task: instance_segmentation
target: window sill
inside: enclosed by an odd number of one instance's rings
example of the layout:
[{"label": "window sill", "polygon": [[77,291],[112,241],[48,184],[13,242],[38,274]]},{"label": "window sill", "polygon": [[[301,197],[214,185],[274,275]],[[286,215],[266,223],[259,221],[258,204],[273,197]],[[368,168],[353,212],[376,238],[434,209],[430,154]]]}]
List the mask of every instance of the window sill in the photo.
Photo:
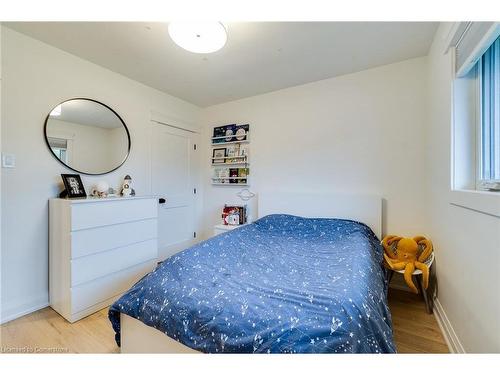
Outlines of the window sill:
[{"label": "window sill", "polygon": [[460,207],[473,210],[482,213],[500,218],[500,192],[494,192],[474,190],[452,190],[450,193],[450,204]]}]

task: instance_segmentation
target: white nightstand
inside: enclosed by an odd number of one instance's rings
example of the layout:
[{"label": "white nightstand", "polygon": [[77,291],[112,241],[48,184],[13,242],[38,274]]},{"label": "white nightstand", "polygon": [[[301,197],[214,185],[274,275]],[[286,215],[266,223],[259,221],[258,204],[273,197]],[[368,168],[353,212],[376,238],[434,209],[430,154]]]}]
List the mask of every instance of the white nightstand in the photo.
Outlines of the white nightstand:
[{"label": "white nightstand", "polygon": [[220,224],[214,226],[214,236],[219,234],[228,232],[241,226],[242,225],[226,225]]}]

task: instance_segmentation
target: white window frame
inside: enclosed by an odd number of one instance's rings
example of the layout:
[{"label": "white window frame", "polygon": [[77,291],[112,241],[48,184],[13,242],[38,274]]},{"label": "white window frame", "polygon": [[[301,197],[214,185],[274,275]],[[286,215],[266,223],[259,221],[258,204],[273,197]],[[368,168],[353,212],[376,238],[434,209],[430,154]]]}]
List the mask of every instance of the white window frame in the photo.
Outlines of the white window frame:
[{"label": "white window frame", "polygon": [[476,190],[481,191],[487,191],[481,186],[482,182],[481,174],[482,172],[482,78],[482,58],[477,62],[476,85],[476,106],[475,110],[476,116],[475,115],[476,121],[476,155],[475,166],[476,170],[475,177],[475,184]]},{"label": "white window frame", "polygon": [[[456,162],[455,158],[456,146],[455,138],[457,129],[456,127],[455,108],[455,96],[453,93],[452,102],[452,108],[451,163],[451,184],[449,202],[452,205],[472,210],[476,212],[485,214],[500,218],[500,193],[487,190],[480,186],[481,178],[481,165],[482,161],[481,152],[482,113],[481,90],[481,81],[479,68],[480,64],[478,64],[476,74],[476,79],[474,83],[476,87],[476,92],[474,100],[474,123],[471,123],[471,128],[476,138],[473,142],[475,150],[471,156],[476,159],[473,164],[471,187],[469,189],[465,188],[461,188],[456,185]],[[456,40],[452,40],[453,32],[450,35],[450,42],[445,53],[451,52],[453,76],[452,83],[452,92],[455,92],[455,84],[458,77],[454,49]],[[484,52],[498,36],[498,31],[500,28],[500,23],[494,23],[497,31],[496,37],[493,32],[488,34],[489,42],[475,48],[476,56],[481,57]],[[473,65],[473,59],[468,63]],[[486,37],[480,42],[485,42]],[[487,43],[488,47],[484,48]]]},{"label": "white window frame", "polygon": [[[477,74],[476,78],[477,82],[477,86],[476,93],[477,91],[476,112],[476,164],[475,162],[476,170],[476,190],[481,191],[490,191],[485,186],[486,183],[500,183],[500,179],[483,179],[481,174],[483,169],[483,159],[482,155],[483,147],[482,141],[483,121],[482,115],[483,111],[482,104],[483,106],[482,89],[482,68],[483,70],[482,57],[477,63]],[[500,191],[491,191],[494,193],[500,193]]]}]

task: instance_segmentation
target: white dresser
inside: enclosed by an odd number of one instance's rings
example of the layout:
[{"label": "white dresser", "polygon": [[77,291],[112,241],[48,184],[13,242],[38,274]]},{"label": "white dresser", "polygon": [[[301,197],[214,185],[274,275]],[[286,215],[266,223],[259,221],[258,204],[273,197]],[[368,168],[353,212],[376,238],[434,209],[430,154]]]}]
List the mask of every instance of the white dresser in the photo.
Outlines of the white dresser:
[{"label": "white dresser", "polygon": [[125,291],[143,276],[154,268],[158,257],[157,228],[158,207],[156,198],[148,197],[134,197],[130,198],[82,199],[50,199],[49,205],[49,290],[51,307],[72,323],[111,304]]}]

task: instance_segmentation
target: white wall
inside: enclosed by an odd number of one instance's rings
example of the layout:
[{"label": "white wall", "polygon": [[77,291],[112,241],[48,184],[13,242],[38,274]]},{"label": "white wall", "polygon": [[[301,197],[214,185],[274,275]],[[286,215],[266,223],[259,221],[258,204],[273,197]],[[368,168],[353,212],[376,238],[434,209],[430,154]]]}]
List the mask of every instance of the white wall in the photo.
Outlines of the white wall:
[{"label": "white wall", "polygon": [[47,304],[48,300],[48,199],[57,195],[61,189],[60,174],[70,172],[52,156],[44,141],[43,124],[47,113],[57,104],[69,98],[86,97],[98,100],[110,106],[123,118],[129,129],[132,141],[131,154],[125,165],[111,174],[99,177],[82,177],[88,192],[97,181],[105,180],[113,187],[118,188],[124,175],[129,174],[133,177],[133,186],[139,195],[150,194],[149,149],[151,110],[192,123],[198,122],[199,108],[45,44],[3,27],[2,34],[2,152],[16,154],[17,164],[16,169],[2,169],[2,227],[1,318],[5,320]]},{"label": "white wall", "polygon": [[439,289],[438,300],[445,314],[445,322],[449,323],[450,334],[458,351],[475,352],[500,352],[500,217],[452,205],[451,178],[451,162],[452,146],[451,142],[452,104],[451,98],[453,70],[451,53],[444,54],[444,44],[451,25],[443,23],[437,33],[428,58],[428,116],[425,145],[427,180],[426,231],[430,234],[435,246]]},{"label": "white wall", "polygon": [[[203,112],[206,145],[205,166],[205,235],[210,234],[212,225],[219,222],[221,208],[224,203],[237,203],[237,187],[219,187],[210,185],[211,172],[209,139],[214,126],[235,123],[249,123],[251,131],[250,156],[251,190],[257,193],[264,190],[343,191],[378,194],[386,200],[385,233],[421,234],[424,229],[424,160],[425,84],[426,58],[418,58],[368,70],[206,108]],[[253,199],[253,216],[256,216],[256,199]]]}]

